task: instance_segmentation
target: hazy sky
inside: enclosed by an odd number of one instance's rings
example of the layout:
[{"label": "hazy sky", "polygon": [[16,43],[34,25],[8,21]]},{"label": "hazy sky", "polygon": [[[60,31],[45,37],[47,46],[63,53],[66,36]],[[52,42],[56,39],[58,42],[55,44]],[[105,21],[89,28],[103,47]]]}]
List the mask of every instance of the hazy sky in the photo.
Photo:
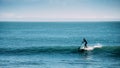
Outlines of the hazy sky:
[{"label": "hazy sky", "polygon": [[0,0],[0,21],[90,21],[88,20],[92,21],[101,20],[99,21],[110,20],[120,20],[120,0]]}]

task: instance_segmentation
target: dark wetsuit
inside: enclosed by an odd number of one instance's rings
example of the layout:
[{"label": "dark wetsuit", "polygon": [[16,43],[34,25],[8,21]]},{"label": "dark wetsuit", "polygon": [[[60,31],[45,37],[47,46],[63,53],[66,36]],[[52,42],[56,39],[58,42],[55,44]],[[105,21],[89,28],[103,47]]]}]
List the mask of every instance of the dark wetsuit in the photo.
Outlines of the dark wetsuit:
[{"label": "dark wetsuit", "polygon": [[84,43],[84,45],[87,49],[87,42],[85,38],[84,38],[82,43]]}]

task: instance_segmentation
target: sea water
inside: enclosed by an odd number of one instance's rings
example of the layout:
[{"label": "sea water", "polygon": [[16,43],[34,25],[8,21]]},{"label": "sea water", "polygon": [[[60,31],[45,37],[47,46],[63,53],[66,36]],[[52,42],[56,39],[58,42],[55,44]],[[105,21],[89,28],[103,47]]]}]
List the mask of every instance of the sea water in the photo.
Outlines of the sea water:
[{"label": "sea water", "polygon": [[[0,68],[120,68],[120,22],[0,22]],[[81,43],[83,38],[87,38],[86,39],[88,42],[88,46],[102,46],[101,48],[97,48],[90,51],[80,52],[79,53],[78,48],[82,45]]]}]

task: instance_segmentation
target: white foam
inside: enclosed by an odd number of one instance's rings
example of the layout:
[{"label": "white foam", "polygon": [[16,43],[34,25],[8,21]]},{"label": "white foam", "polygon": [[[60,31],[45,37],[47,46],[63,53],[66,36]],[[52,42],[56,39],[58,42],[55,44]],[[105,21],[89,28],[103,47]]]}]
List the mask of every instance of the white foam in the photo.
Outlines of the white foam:
[{"label": "white foam", "polygon": [[102,48],[102,46],[96,46],[98,45],[92,47],[96,48]]},{"label": "white foam", "polygon": [[102,45],[99,43],[98,43],[92,47],[96,48],[102,48]]}]

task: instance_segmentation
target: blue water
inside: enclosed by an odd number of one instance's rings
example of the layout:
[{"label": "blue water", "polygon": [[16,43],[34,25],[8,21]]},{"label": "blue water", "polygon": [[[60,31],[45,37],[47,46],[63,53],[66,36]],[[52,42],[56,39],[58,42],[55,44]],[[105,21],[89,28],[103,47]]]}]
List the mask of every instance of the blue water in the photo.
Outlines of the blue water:
[{"label": "blue water", "polygon": [[[0,22],[0,68],[120,68],[120,22]],[[78,51],[78,47],[81,46],[82,39],[85,37],[86,38],[88,42],[88,46],[102,45],[102,48],[97,48],[91,51],[80,52]]]}]

